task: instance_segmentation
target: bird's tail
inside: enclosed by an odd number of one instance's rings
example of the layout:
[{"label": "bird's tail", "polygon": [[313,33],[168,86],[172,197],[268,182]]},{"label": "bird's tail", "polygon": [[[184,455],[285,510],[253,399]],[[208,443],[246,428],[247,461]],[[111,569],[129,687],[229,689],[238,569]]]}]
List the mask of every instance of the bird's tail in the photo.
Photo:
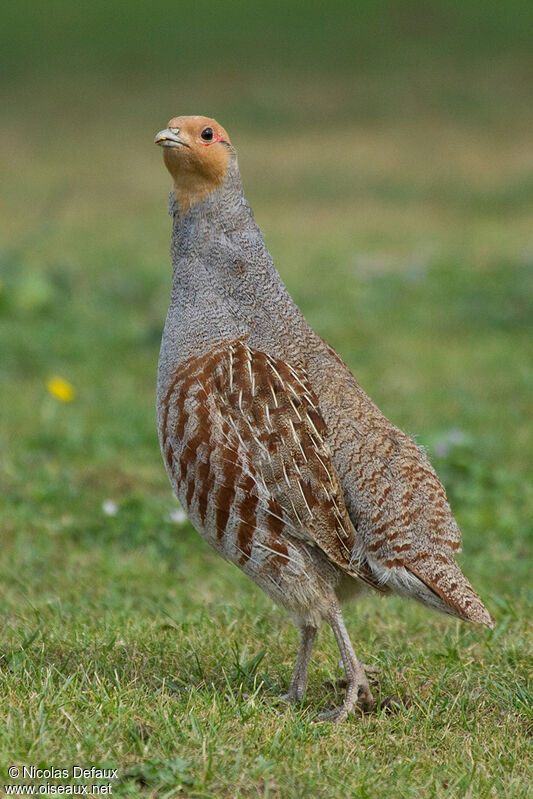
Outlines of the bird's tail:
[{"label": "bird's tail", "polygon": [[465,620],[483,624],[492,629],[494,625],[494,621],[477,594],[461,571],[454,559],[452,557],[445,563],[437,563],[420,561],[412,565],[407,563],[405,567],[441,599],[445,607],[440,608],[445,612],[455,615]]}]

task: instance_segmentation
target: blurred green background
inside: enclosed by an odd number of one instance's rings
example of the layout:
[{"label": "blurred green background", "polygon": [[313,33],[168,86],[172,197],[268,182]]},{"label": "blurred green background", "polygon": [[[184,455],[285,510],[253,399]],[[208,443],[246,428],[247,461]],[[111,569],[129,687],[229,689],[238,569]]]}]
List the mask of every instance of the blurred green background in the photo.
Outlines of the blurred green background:
[{"label": "blurred green background", "polygon": [[[531,698],[527,684],[531,604],[533,321],[533,5],[524,1],[369,0],[328,2],[87,2],[3,0],[0,31],[1,130],[0,239],[1,514],[2,518],[0,672],[5,720],[0,732],[1,763],[119,763],[122,777],[114,794],[225,796],[375,796],[527,796],[527,736],[531,734]],[[282,277],[313,326],[339,351],[385,414],[428,448],[464,533],[463,567],[498,621],[491,635],[444,619],[404,602],[370,597],[345,612],[357,652],[381,666],[380,690],[415,698],[403,714],[355,721],[347,734],[309,720],[324,698],[324,681],[340,675],[334,643],[325,632],[319,641],[304,711],[286,711],[271,703],[287,686],[298,636],[281,613],[234,569],[220,562],[176,512],[155,439],[154,402],[157,353],[170,289],[168,197],[170,182],[152,136],[176,114],[212,115],[227,128],[238,151],[245,190]],[[370,753],[364,762],[353,755],[353,746]]]}]

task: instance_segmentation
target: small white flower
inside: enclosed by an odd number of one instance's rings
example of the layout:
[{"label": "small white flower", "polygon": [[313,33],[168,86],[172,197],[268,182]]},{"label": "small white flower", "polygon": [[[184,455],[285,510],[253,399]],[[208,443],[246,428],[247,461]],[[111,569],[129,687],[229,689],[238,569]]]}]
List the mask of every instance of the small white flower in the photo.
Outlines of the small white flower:
[{"label": "small white flower", "polygon": [[109,499],[102,502],[102,510],[105,515],[110,516],[115,516],[118,512],[118,506],[113,500]]},{"label": "small white flower", "polygon": [[169,514],[169,521],[179,524],[184,523],[187,519],[186,514],[182,508],[177,508]]}]

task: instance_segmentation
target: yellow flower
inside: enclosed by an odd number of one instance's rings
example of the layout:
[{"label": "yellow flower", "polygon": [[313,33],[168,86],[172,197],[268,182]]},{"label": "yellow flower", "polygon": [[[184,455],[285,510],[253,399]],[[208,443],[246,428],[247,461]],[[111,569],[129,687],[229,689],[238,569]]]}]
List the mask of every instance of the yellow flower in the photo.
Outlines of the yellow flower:
[{"label": "yellow flower", "polygon": [[47,380],[47,387],[50,394],[57,399],[63,402],[69,402],[73,400],[76,392],[73,386],[69,382],[58,376],[53,376]]}]

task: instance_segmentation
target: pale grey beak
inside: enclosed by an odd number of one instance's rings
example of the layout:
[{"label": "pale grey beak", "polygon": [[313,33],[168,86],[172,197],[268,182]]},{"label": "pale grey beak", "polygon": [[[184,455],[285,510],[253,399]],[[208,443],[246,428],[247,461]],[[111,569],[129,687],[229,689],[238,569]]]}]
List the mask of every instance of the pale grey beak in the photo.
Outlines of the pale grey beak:
[{"label": "pale grey beak", "polygon": [[168,128],[157,133],[154,140],[155,144],[165,147],[176,147],[180,146],[190,147],[181,138],[170,130]]}]

